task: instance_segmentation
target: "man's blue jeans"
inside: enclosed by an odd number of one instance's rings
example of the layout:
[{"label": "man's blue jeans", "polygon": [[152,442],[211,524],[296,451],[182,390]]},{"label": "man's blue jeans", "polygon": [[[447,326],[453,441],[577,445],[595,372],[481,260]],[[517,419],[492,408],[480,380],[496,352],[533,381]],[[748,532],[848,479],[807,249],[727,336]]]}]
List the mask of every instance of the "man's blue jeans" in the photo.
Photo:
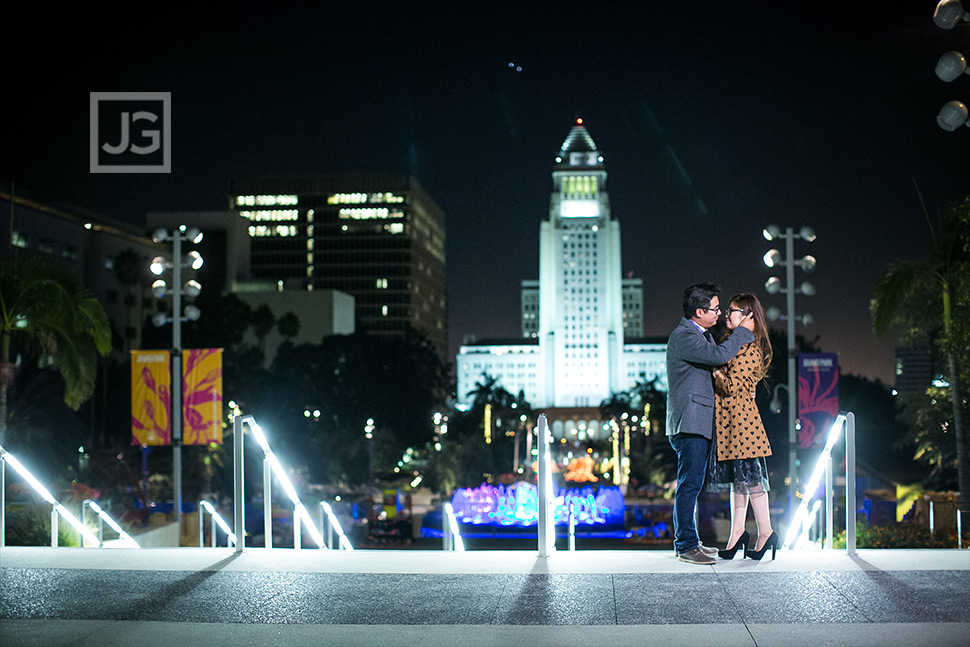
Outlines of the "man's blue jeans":
[{"label": "man's blue jeans", "polygon": [[680,433],[669,437],[669,441],[677,456],[677,487],[675,492],[673,511],[674,537],[674,548],[678,554],[686,552],[699,546],[699,540],[695,526],[695,509],[697,500],[703,486],[711,441],[703,436],[686,433]]}]

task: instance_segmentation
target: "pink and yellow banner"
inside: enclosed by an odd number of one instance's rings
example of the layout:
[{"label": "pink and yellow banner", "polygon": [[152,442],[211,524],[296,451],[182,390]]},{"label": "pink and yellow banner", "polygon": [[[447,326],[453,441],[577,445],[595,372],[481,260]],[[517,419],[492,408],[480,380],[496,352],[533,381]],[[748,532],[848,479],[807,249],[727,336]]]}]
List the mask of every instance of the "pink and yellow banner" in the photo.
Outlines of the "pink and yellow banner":
[{"label": "pink and yellow banner", "polygon": [[183,404],[183,444],[187,445],[222,444],[222,349],[193,349],[183,351],[183,378],[182,382]]},{"label": "pink and yellow banner", "polygon": [[171,419],[170,415],[171,403],[171,388],[170,353],[166,351],[131,351],[132,366],[131,375],[131,420],[133,445],[169,445],[171,441]]},{"label": "pink and yellow banner", "polygon": [[[192,349],[182,351],[182,445],[222,444],[222,349]],[[171,409],[171,372],[169,351],[132,351],[131,390],[132,445],[170,445],[172,438]]]}]

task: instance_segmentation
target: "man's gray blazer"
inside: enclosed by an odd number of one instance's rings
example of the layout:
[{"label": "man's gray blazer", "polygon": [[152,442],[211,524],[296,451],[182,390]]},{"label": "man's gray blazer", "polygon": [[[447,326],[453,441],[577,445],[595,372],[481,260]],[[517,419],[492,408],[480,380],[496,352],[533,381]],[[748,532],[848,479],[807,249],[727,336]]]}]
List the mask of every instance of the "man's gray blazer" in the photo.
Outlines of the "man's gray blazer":
[{"label": "man's gray blazer", "polygon": [[680,433],[690,433],[712,438],[714,425],[714,394],[711,367],[724,365],[737,353],[744,344],[754,341],[754,333],[740,326],[719,346],[707,340],[696,324],[684,317],[669,337],[666,354],[666,366],[668,382],[666,421],[666,434],[670,436]]}]

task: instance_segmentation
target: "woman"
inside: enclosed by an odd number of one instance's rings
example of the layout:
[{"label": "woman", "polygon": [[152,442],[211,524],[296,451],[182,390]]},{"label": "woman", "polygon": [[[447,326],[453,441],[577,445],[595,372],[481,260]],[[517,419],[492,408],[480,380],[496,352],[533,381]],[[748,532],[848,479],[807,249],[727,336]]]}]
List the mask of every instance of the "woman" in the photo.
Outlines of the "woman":
[{"label": "woman", "polygon": [[[755,340],[743,346],[729,363],[714,372],[716,401],[716,442],[712,452],[709,487],[713,491],[731,491],[732,512],[732,526],[727,549],[718,552],[723,559],[732,559],[739,548],[750,558],[760,560],[770,547],[774,559],[779,537],[771,528],[768,497],[769,484],[765,457],[772,453],[755,400],[755,387],[766,375],[772,359],[772,350],[768,335],[763,308],[755,295],[745,293],[734,296],[726,313],[726,325],[730,332],[744,326],[755,334]],[[758,526],[758,537],[753,547],[749,533],[744,528],[749,500]]]}]

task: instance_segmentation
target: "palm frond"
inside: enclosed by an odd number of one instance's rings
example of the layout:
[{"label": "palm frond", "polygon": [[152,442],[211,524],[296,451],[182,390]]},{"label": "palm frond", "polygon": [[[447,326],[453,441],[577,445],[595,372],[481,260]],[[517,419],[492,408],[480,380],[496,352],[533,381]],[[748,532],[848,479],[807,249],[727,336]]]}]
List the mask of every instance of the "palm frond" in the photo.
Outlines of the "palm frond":
[{"label": "palm frond", "polygon": [[932,271],[931,265],[923,262],[907,261],[893,264],[878,282],[874,290],[870,306],[873,322],[873,330],[877,336],[884,334],[891,327],[898,322],[900,312],[904,304],[914,296],[917,286],[924,275]]}]

